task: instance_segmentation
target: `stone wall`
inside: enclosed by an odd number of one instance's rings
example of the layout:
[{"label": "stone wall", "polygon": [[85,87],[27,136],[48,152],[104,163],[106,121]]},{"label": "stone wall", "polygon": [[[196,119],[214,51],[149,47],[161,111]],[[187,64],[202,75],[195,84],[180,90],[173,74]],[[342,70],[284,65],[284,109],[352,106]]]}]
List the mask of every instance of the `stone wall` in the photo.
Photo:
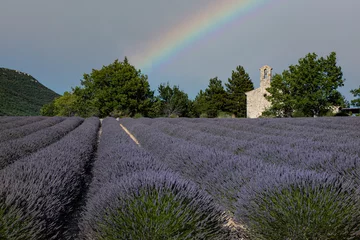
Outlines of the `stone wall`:
[{"label": "stone wall", "polygon": [[246,93],[247,97],[247,117],[250,118],[258,118],[266,108],[270,107],[271,104],[265,98],[265,96],[269,94],[266,90],[266,88],[270,87],[272,73],[272,69],[270,66],[266,65],[259,69],[260,71],[260,87]]}]

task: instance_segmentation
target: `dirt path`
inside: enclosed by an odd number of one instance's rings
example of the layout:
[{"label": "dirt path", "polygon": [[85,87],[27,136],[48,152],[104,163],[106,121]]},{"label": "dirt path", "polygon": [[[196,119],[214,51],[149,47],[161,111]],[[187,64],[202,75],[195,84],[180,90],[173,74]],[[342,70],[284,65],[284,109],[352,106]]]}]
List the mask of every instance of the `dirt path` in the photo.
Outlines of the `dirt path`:
[{"label": "dirt path", "polygon": [[130,131],[125,127],[121,124],[120,125],[121,127],[130,137],[139,147],[140,145],[140,144],[137,139],[136,139],[134,135],[132,135]]}]

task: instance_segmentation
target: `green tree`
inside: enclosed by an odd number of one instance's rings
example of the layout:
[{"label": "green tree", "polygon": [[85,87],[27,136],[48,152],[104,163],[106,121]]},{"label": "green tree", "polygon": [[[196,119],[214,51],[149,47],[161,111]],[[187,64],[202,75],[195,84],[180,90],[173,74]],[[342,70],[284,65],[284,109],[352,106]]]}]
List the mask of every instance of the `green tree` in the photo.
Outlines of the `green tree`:
[{"label": "green tree", "polygon": [[190,101],[187,94],[184,91],[180,90],[179,86],[176,86],[170,87],[169,83],[165,84],[160,84],[158,88],[159,95],[158,98],[160,99],[161,103],[161,115],[164,115],[168,117],[172,115],[176,115],[182,117],[189,116],[189,113]]},{"label": "green tree", "polygon": [[87,117],[94,116],[105,117],[110,115],[131,116],[135,116],[135,114],[146,116],[152,112],[151,106],[155,103],[153,96],[153,91],[150,91],[150,87],[146,75],[141,74],[141,70],[136,70],[134,66],[130,65],[126,57],[122,63],[116,60],[111,64],[107,66],[103,66],[100,70],[93,69],[90,74],[84,74],[81,83],[82,87],[76,87],[72,89],[72,93],[65,92],[64,95],[56,99],[50,104],[44,106],[42,110],[42,115],[75,116]]},{"label": "green tree", "polygon": [[62,96],[56,98],[50,103],[44,105],[41,109],[41,115],[46,116],[67,116],[65,117],[78,116],[84,117],[99,116],[98,111],[91,105],[90,105],[88,101],[83,101],[74,91],[78,91],[80,88],[76,87],[72,93],[68,92],[64,92]]},{"label": "green tree", "polygon": [[206,90],[205,88],[205,98],[208,103],[207,105],[207,109],[206,111],[207,117],[214,118],[212,117],[217,117],[219,113],[225,111],[225,103],[227,96],[227,94],[222,84],[222,81],[217,77],[209,79],[209,84]]},{"label": "green tree", "polygon": [[356,107],[360,107],[360,85],[359,88],[355,89],[354,89],[350,91],[356,99],[355,99],[351,101],[351,105],[352,105]]},{"label": "green tree", "polygon": [[288,71],[285,71],[281,74],[275,74],[272,79],[271,83],[271,87],[266,90],[270,93],[264,97],[272,103],[271,108],[265,110],[262,115],[265,116],[291,117],[294,113],[296,100],[293,96],[293,90],[286,79],[290,76]]},{"label": "green tree", "polygon": [[56,116],[54,101],[55,103],[55,100],[51,102],[42,106],[42,108],[40,110],[40,114],[43,116]]},{"label": "green tree", "polygon": [[300,113],[304,116],[322,116],[331,110],[332,106],[341,106],[345,105],[345,98],[336,90],[344,84],[343,74],[340,66],[337,66],[336,53],[333,52],[325,58],[320,58],[314,53],[310,53],[299,60],[297,65],[291,65],[288,70],[284,71],[281,77],[279,77],[278,83],[273,84],[266,90],[275,96],[266,96],[272,105],[268,111],[275,113],[279,116],[292,116],[296,113]]},{"label": "green tree", "polygon": [[77,115],[77,96],[73,94],[68,92],[64,92],[63,96],[61,96],[55,99],[53,104],[54,106],[54,111],[55,115],[60,116],[65,116],[69,117]]},{"label": "green tree", "polygon": [[82,88],[78,88],[74,91],[80,98],[98,111],[100,117],[108,116],[116,112],[124,116],[133,116],[137,113],[147,116],[148,112],[150,111],[153,95],[153,91],[151,91],[146,75],[143,75],[140,70],[136,70],[128,61],[126,57],[122,63],[116,60],[111,64],[107,66],[103,66],[102,69],[98,70],[93,69],[90,74],[84,74],[81,82]]},{"label": "green tree", "polygon": [[209,107],[209,103],[206,96],[205,92],[202,90],[201,89],[193,101],[192,108],[194,117],[198,117],[205,116],[207,117],[207,111]]},{"label": "green tree", "polygon": [[233,114],[237,117],[246,117],[246,95],[245,93],[254,89],[253,83],[250,78],[248,74],[245,70],[243,66],[237,66],[235,72],[233,69],[231,78],[228,79],[228,83],[225,83],[227,95],[226,106],[227,111]]},{"label": "green tree", "polygon": [[222,84],[222,81],[217,77],[209,79],[208,87],[203,91],[201,90],[196,97],[193,103],[193,107],[194,115],[197,117],[201,116],[205,116],[211,118],[217,117],[219,113],[226,111],[226,102],[227,94]]}]

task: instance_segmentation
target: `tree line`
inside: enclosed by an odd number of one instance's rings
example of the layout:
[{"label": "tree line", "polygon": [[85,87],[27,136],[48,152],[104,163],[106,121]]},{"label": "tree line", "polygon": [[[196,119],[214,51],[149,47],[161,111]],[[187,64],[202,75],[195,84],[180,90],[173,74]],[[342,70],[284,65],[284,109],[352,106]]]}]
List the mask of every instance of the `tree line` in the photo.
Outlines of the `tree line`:
[{"label": "tree line", "polygon": [[[71,92],[66,92],[52,102],[43,106],[40,114],[47,116],[75,116],[88,117],[93,116],[104,117],[108,116],[121,117],[234,117],[242,118],[246,116],[246,92],[254,89],[253,83],[243,66],[239,65],[233,70],[230,78],[224,83],[217,77],[211,78],[205,91],[201,89],[193,101],[188,96],[178,85],[171,86],[168,82],[160,84],[157,89],[157,96],[150,88],[147,76],[130,64],[126,56],[123,61],[116,60],[111,64],[103,67],[99,70],[93,69],[91,73],[82,75],[81,86],[73,87]],[[319,57],[314,53],[310,53],[303,58],[299,59],[298,64],[290,66],[280,74],[275,74],[272,79],[271,87],[266,90],[270,93],[266,97],[272,106],[263,113],[263,117],[323,116],[329,114],[333,106],[344,107],[350,105],[337,89],[345,84],[341,67],[337,65],[336,53],[332,52],[328,57]],[[360,86],[350,92],[356,97],[350,102],[354,106],[360,106]]]}]

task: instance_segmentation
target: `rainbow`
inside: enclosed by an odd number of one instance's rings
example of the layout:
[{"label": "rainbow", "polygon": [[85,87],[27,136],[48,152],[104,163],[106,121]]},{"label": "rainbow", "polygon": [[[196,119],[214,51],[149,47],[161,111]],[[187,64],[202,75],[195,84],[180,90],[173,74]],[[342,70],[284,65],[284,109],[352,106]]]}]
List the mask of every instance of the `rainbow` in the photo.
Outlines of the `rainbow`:
[{"label": "rainbow", "polygon": [[236,20],[246,16],[258,9],[265,7],[272,0],[219,0],[208,6],[201,11],[201,13],[175,27],[165,35],[161,36],[159,40],[154,42],[145,53],[140,55],[136,65],[143,71],[150,72],[155,68],[167,62],[188,46],[200,39],[220,28]]}]

